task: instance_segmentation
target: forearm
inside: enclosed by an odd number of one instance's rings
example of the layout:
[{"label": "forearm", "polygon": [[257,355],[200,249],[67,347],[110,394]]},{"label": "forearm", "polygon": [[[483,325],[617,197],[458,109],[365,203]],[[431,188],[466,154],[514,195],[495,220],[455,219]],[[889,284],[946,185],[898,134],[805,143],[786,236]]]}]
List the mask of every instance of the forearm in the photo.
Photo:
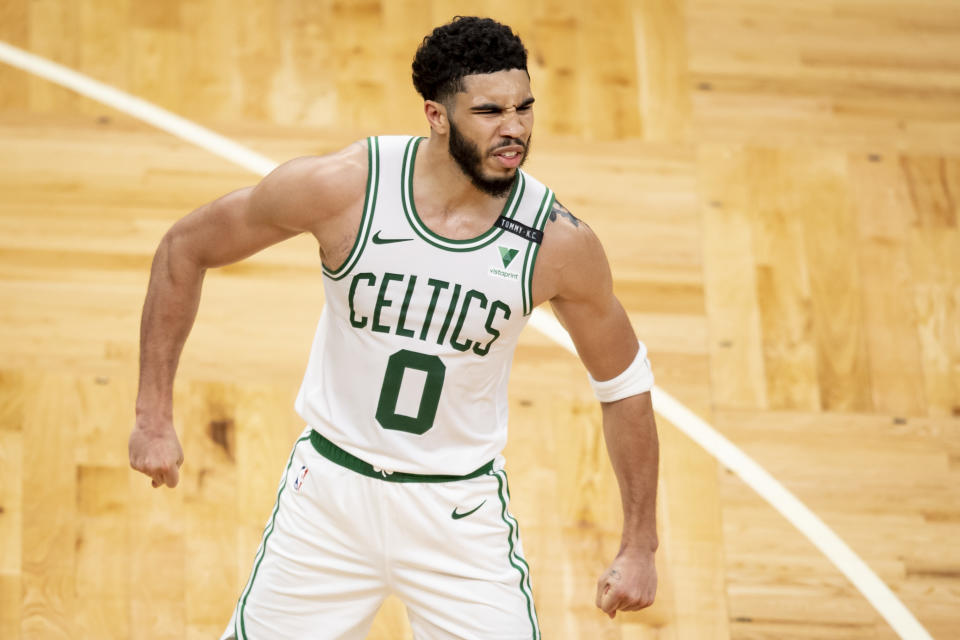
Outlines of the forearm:
[{"label": "forearm", "polygon": [[656,498],[658,477],[659,447],[655,421],[649,392],[602,405],[604,433],[609,456],[619,484],[624,516],[621,550],[630,549],[654,552],[658,545],[656,526]]},{"label": "forearm", "polygon": [[138,416],[166,419],[160,421],[168,423],[172,413],[173,382],[181,352],[196,317],[205,270],[179,250],[176,232],[172,230],[163,239],[154,257],[148,289],[141,318],[140,339],[140,376],[136,409]]}]

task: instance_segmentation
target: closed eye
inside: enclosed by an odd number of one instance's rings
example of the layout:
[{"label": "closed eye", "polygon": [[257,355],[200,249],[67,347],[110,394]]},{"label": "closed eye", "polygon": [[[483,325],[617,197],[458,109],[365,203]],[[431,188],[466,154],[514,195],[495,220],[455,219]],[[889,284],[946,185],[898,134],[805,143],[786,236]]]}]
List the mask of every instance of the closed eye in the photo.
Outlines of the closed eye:
[{"label": "closed eye", "polygon": [[[471,108],[471,112],[479,115],[501,115],[508,110],[493,104],[486,104],[473,107]],[[519,113],[529,112],[532,108],[534,101],[533,97],[516,106],[516,111]]]}]

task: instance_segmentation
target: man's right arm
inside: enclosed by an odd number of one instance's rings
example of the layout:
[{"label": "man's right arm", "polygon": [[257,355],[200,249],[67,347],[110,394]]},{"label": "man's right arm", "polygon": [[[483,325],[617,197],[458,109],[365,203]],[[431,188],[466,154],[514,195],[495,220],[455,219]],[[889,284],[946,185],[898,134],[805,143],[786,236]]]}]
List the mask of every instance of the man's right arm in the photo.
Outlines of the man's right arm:
[{"label": "man's right arm", "polygon": [[353,210],[362,204],[366,173],[366,154],[362,144],[356,144],[333,156],[296,159],[279,167],[256,186],[238,190],[201,207],[175,223],[164,236],[155,254],[141,320],[140,380],[136,408],[136,422],[128,443],[131,467],[151,477],[153,486],[177,486],[183,455],[172,421],[173,382],[181,352],[196,317],[205,270],[235,262],[302,232],[313,232],[322,250],[350,231]]}]

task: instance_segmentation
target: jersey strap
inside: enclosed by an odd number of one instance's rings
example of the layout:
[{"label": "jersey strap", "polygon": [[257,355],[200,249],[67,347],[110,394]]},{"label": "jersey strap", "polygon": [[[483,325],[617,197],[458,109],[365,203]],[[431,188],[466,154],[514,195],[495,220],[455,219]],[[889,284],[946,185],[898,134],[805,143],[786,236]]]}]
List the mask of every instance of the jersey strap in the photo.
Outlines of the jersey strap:
[{"label": "jersey strap", "polygon": [[[529,315],[533,311],[532,288],[532,281],[535,263],[541,242],[531,239],[525,250],[523,268],[521,276],[523,315]],[[538,233],[539,237],[542,238],[544,226],[555,201],[555,194],[550,188],[546,188],[538,211],[534,219],[532,230]]]},{"label": "jersey strap", "polygon": [[363,211],[357,235],[350,253],[348,257],[340,267],[334,270],[330,269],[326,265],[322,265],[323,274],[334,280],[339,280],[346,276],[357,263],[369,237],[373,216],[373,211],[376,204],[379,185],[380,162],[379,141],[377,137],[369,137],[367,141],[368,161],[368,172]]}]

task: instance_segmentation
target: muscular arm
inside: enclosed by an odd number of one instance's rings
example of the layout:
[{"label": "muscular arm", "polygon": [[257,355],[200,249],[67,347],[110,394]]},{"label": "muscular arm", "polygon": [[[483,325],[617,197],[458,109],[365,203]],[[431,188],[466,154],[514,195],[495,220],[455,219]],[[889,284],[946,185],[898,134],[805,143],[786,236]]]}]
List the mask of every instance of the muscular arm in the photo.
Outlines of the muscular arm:
[{"label": "muscular arm", "polygon": [[312,232],[317,238],[323,255],[325,247],[334,246],[349,224],[349,212],[354,200],[362,197],[366,165],[356,159],[364,149],[354,146],[337,155],[324,158],[303,158],[289,162],[278,168],[256,186],[235,191],[199,208],[174,224],[162,239],[154,258],[141,320],[140,380],[136,408],[136,423],[129,441],[130,466],[152,477],[153,486],[177,486],[183,456],[172,422],[172,402],[174,378],[180,356],[198,309],[205,270],[238,261],[276,243],[305,231]]},{"label": "muscular arm", "polygon": [[206,269],[234,262],[264,247],[294,235],[298,230],[285,228],[268,218],[257,219],[254,213],[254,188],[246,188],[227,195],[199,208],[173,225],[163,238],[154,256],[148,289],[142,313],[140,333],[140,381],[136,412],[150,419],[169,418],[172,410],[172,391],[174,377],[181,351],[194,321],[199,304],[202,284]]},{"label": "muscular arm", "polygon": [[[558,203],[546,229],[534,283],[534,296],[548,298],[558,318],[568,331],[584,364],[596,380],[609,380],[625,370],[637,354],[639,345],[626,313],[613,293],[611,275],[606,257],[598,240],[591,230]],[[598,582],[596,605],[613,618],[617,610],[637,610],[652,604],[656,588],[654,557],[658,544],[656,529],[656,498],[659,454],[657,433],[649,392],[602,404],[603,426],[607,448],[620,490],[624,517],[621,545],[616,558]]]}]

